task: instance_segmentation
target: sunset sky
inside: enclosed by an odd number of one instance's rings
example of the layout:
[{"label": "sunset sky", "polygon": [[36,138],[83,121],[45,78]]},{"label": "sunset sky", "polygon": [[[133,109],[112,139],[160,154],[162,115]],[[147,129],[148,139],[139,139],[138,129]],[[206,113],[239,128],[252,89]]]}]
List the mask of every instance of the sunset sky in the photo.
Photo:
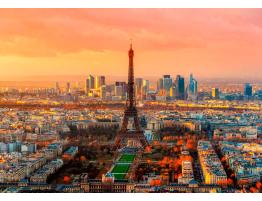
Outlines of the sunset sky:
[{"label": "sunset sky", "polygon": [[262,78],[262,9],[0,9],[0,80],[9,80],[39,76],[51,76],[101,74],[106,75],[123,76],[127,74],[128,57],[127,56],[130,41],[132,37],[135,54],[135,76],[154,76],[158,77],[168,73],[174,76],[178,74],[186,76],[191,72],[197,77],[230,77],[234,78],[247,77]]}]

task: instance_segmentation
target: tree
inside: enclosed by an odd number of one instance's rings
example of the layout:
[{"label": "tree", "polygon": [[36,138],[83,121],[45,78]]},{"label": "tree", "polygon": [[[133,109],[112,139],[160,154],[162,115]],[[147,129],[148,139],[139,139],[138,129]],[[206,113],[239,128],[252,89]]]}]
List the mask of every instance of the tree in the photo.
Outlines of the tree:
[{"label": "tree", "polygon": [[80,156],[80,161],[82,161],[82,162],[87,160],[85,156],[81,155],[83,156]]},{"label": "tree", "polygon": [[262,189],[262,185],[260,181],[257,181],[256,183],[256,187],[259,191],[260,190]]},{"label": "tree", "polygon": [[227,185],[232,186],[233,184],[233,180],[230,178],[228,178],[227,181]]},{"label": "tree", "polygon": [[258,189],[254,187],[251,187],[250,190],[251,193],[258,193]]},{"label": "tree", "polygon": [[63,181],[66,185],[67,184],[70,182],[71,178],[68,176],[64,176]]}]

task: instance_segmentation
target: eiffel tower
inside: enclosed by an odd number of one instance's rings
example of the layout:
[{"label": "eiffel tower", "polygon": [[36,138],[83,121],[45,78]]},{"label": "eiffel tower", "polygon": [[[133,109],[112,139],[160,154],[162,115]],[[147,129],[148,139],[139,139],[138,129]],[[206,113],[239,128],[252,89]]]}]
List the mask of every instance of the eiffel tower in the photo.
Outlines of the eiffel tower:
[{"label": "eiffel tower", "polygon": [[140,127],[138,116],[138,112],[136,106],[134,90],[134,71],[133,62],[134,52],[132,48],[132,44],[131,42],[130,48],[128,52],[129,61],[128,76],[127,97],[126,106],[124,114],[124,118],[119,132],[116,137],[115,142],[116,146],[119,147],[125,145],[125,144],[128,140],[132,140],[137,142],[139,143],[141,147],[145,147],[149,144],[148,143]]}]

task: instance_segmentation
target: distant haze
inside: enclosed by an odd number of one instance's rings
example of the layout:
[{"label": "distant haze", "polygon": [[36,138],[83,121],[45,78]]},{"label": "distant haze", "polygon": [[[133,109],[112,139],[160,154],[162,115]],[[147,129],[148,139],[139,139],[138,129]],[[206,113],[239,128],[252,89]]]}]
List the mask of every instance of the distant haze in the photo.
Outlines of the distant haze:
[{"label": "distant haze", "polygon": [[[23,88],[36,88],[55,87],[55,82],[59,82],[62,87],[66,87],[66,82],[70,82],[72,87],[77,86],[79,86],[84,87],[84,83],[86,78],[86,76],[76,75],[74,76],[43,76],[23,77],[19,77],[15,79],[13,79],[9,81],[5,80],[5,81],[1,80],[0,83],[0,87]],[[205,78],[197,77],[200,87],[201,85],[214,86],[221,86],[221,84],[229,84],[242,85],[247,82],[254,84],[259,84],[260,86],[262,85],[262,81],[261,79],[243,78]],[[127,83],[127,75],[125,76],[106,76],[106,84],[114,84],[115,81],[126,81]],[[145,76],[141,78],[148,79],[150,82],[150,87],[156,87],[156,82],[162,75],[158,76],[160,77],[153,77]],[[188,83],[188,79],[189,79],[188,75],[184,77],[186,78],[185,82]],[[173,79],[175,79],[175,75],[174,74]]]}]

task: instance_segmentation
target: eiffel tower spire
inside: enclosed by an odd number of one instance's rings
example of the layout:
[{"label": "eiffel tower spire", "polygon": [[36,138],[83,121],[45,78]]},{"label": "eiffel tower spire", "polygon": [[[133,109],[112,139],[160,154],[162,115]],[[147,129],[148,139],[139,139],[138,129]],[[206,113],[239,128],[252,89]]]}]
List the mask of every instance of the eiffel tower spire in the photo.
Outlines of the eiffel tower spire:
[{"label": "eiffel tower spire", "polygon": [[128,77],[128,93],[127,106],[131,108],[134,107],[134,68],[133,64],[134,52],[132,48],[132,42],[130,45],[130,48],[128,52],[129,60]]}]

